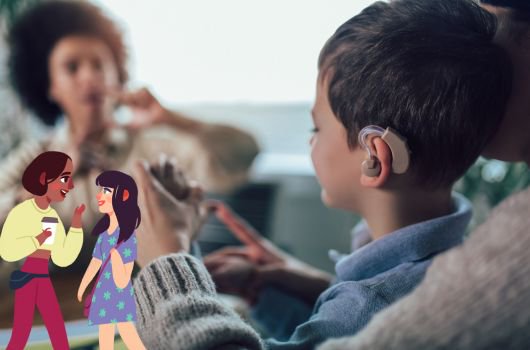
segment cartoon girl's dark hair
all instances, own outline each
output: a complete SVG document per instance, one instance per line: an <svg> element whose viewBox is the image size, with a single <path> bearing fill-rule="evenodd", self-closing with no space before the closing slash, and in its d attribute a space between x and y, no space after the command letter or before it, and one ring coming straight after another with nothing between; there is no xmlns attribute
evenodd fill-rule
<svg viewBox="0 0 530 350"><path fill-rule="evenodd" d="M49 151L40 154L28 165L23 174L22 181L23 186L26 190L34 195L41 196L47 192L48 184L58 178L63 171L68 160L71 159L67 154L61 152ZM43 185L40 181L40 177L42 173L45 173L45 180Z"/></svg>
<svg viewBox="0 0 530 350"><path fill-rule="evenodd" d="M120 229L118 243L126 240L130 238L134 231L139 225L141 221L141 214L138 205L138 191L136 183L132 177L120 171L105 171L96 178L96 185L114 189L112 200L112 204L117 218ZM93 235L99 235L107 229L110 221L109 217L106 213L96 224L92 232Z"/></svg>

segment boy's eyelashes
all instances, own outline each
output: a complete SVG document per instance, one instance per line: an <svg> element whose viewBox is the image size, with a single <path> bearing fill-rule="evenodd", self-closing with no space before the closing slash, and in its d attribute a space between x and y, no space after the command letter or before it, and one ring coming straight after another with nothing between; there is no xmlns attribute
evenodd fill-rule
<svg viewBox="0 0 530 350"><path fill-rule="evenodd" d="M312 133L315 133L319 131L320 130L316 127L314 127L310 129L311 134Z"/></svg>

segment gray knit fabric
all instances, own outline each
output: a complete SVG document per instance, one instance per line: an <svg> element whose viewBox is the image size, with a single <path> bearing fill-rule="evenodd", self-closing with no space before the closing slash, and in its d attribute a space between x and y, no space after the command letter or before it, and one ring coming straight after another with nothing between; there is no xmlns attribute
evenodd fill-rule
<svg viewBox="0 0 530 350"><path fill-rule="evenodd" d="M413 293L376 315L364 330L355 336L327 341L318 350L367 349L375 350L398 349L452 349L530 349L530 189L506 200L492 212L488 220L474 232L464 245L437 257L428 271L424 280Z"/></svg>
<svg viewBox="0 0 530 350"><path fill-rule="evenodd" d="M138 317L137 327L141 337L147 349L154 350L162 349L187 350L219 349L230 350L247 349L251 350L264 348L256 332L216 296L215 287L205 267L197 260L191 256L184 254L174 254L156 260L141 270L134 283L137 303Z"/></svg>
<svg viewBox="0 0 530 350"><path fill-rule="evenodd" d="M362 349L423 349L530 349L530 231L530 189L508 199L493 211L490 217L462 246L437 257L428 271L425 279L414 292L375 316L366 328L355 336L326 342L317 350ZM187 254L174 254L157 260L142 270L134 283L139 311L138 329L147 349L263 349L263 344L256 333L228 307L222 304L215 294L213 282L202 264Z"/></svg>

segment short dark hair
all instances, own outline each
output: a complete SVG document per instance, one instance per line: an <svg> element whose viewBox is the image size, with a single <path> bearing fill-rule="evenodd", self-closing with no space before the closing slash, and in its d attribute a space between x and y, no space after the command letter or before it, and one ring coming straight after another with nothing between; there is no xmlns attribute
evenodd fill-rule
<svg viewBox="0 0 530 350"><path fill-rule="evenodd" d="M42 196L48 191L48 184L58 178L65 168L67 161L72 159L66 154L61 152L49 151L40 154L28 165L23 174L22 179L23 187L29 192L34 195ZM40 183L40 176L43 172L46 174L45 183L43 184Z"/></svg>
<svg viewBox="0 0 530 350"><path fill-rule="evenodd" d="M48 57L59 40L71 35L84 35L100 39L110 48L117 67L119 80L123 85L127 80L127 73L126 68L127 54L121 32L113 21L106 17L99 8L85 1L75 0L54 0L41 2L32 6L17 19L9 31L8 38L10 54L8 60L10 81L24 105L30 109L47 125L54 125L62 112L59 106L48 98L49 82Z"/></svg>
<svg viewBox="0 0 530 350"><path fill-rule="evenodd" d="M496 18L469 0L396 0L389 3L376 2L339 27L322 49L319 59L320 79L328 78L328 96L333 112L347 130L350 147L354 147L360 129L371 124L393 128L406 138L411 152L411 168L421 185L433 188L451 185L472 165L495 132L502 118L511 90L512 65L505 51L492 42L496 29Z"/></svg>

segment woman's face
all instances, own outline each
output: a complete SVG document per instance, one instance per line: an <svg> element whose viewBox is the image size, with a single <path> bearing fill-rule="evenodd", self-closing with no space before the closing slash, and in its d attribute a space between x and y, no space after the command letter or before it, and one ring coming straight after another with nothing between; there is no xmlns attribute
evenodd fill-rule
<svg viewBox="0 0 530 350"><path fill-rule="evenodd" d="M74 186L72 175L73 167L72 161L69 158L60 176L48 184L48 188L45 196L49 198L50 202L60 202L65 199L67 194Z"/></svg>
<svg viewBox="0 0 530 350"><path fill-rule="evenodd" d="M101 213L105 213L108 214L113 212L114 211L112 203L112 201L114 189L109 187L101 187L101 190L97 193L96 197L98 204L98 209Z"/></svg>
<svg viewBox="0 0 530 350"><path fill-rule="evenodd" d="M57 42L49 57L49 97L60 106L74 128L78 128L88 132L97 130L102 127L105 119L111 117L116 101L107 91L112 90L117 90L120 86L118 71L111 51L105 43L98 38L83 36L67 36Z"/></svg>

